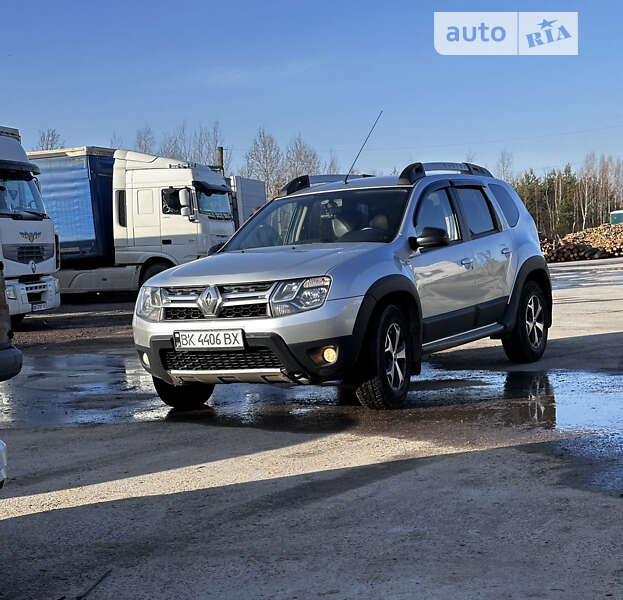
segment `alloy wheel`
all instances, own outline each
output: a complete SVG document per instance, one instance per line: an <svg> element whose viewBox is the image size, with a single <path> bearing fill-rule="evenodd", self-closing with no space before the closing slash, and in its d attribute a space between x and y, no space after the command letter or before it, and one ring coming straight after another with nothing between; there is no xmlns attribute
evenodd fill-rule
<svg viewBox="0 0 623 600"><path fill-rule="evenodd" d="M543 339L545 326L543 306L540 298L536 295L531 295L526 306L525 324L528 340L531 346L535 349L539 348Z"/></svg>
<svg viewBox="0 0 623 600"><path fill-rule="evenodd" d="M403 384L406 371L406 350L404 337L399 324L394 322L389 327L386 334L384 351L387 382L392 390L399 390Z"/></svg>

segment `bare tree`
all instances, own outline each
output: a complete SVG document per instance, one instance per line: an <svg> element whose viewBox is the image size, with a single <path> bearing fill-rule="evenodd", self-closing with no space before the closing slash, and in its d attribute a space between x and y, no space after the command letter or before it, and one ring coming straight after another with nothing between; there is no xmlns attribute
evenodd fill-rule
<svg viewBox="0 0 623 600"><path fill-rule="evenodd" d="M329 159L325 164L323 169L324 173L329 174L339 174L339 163L337 158L331 149Z"/></svg>
<svg viewBox="0 0 623 600"><path fill-rule="evenodd" d="M266 186L268 196L272 198L278 193L280 185L284 184L283 167L283 155L274 137L262 127L260 127L249 149L245 154L245 165L242 172L248 177L254 177L263 180Z"/></svg>
<svg viewBox="0 0 623 600"><path fill-rule="evenodd" d="M113 133L110 139L109 146L112 148L116 149L120 148L124 146L123 138L119 135L118 135L116 131L113 131Z"/></svg>
<svg viewBox="0 0 623 600"><path fill-rule="evenodd" d="M464 161L467 163L474 163L476 159L476 155L474 151L472 149L468 149L465 155L465 157Z"/></svg>
<svg viewBox="0 0 623 600"><path fill-rule="evenodd" d="M153 154L155 151L155 137L152 130L150 126L146 126L142 128L137 130L136 134L135 147L136 151L148 154Z"/></svg>
<svg viewBox="0 0 623 600"><path fill-rule="evenodd" d="M286 149L284 163L284 176L289 180L305 174L318 174L321 170L321 164L317 153L314 148L305 142L300 133L296 137L292 138Z"/></svg>
<svg viewBox="0 0 623 600"><path fill-rule="evenodd" d="M223 134L218 121L215 121L211 127L202 124L198 126L192 135L192 151L189 160L202 164L212 165L216 165L218 160L217 149L220 146L225 147L225 142ZM225 173L229 173L231 169L232 157L231 149L225 149L223 155L223 167Z"/></svg>
<svg viewBox="0 0 623 600"><path fill-rule="evenodd" d="M61 140L61 134L54 128L48 128L43 130L39 130L39 140L35 150L52 150L60 148L64 146L65 142Z"/></svg>
<svg viewBox="0 0 623 600"><path fill-rule="evenodd" d="M512 154L506 150L502 150L499 157L496 170L499 178L505 181L511 181L513 177L513 158Z"/></svg>

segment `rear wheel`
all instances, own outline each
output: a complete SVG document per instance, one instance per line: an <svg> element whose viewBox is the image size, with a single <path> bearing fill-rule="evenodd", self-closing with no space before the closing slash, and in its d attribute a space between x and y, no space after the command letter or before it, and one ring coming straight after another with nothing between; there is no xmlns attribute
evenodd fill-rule
<svg viewBox="0 0 623 600"><path fill-rule="evenodd" d="M413 343L408 322L401 310L396 305L388 305L379 314L373 323L369 335L366 340L367 345L362 364L358 366L358 372L369 375L362 380L366 375L360 375L360 382L355 389L356 395L361 405L374 409L389 409L403 407L409 388L413 359Z"/></svg>
<svg viewBox="0 0 623 600"><path fill-rule="evenodd" d="M12 315L10 316L11 326L13 328L15 328L21 324L25 317L25 314L18 314L16 315Z"/></svg>
<svg viewBox="0 0 623 600"><path fill-rule="evenodd" d="M197 409L201 408L209 399L214 390L214 384L193 383L177 386L168 383L158 378L152 377L154 386L161 400L168 405L182 411Z"/></svg>
<svg viewBox="0 0 623 600"><path fill-rule="evenodd" d="M546 348L548 336L548 311L545 293L536 281L528 281L522 291L515 326L511 333L502 337L503 346L508 358L513 362L520 363L534 362L540 359Z"/></svg>

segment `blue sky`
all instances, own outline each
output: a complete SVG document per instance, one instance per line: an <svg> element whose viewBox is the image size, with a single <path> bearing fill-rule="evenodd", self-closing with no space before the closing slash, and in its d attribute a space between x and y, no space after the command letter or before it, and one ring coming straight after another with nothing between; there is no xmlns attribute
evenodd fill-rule
<svg viewBox="0 0 623 600"><path fill-rule="evenodd" d="M272 1L234 2L187 1L25 2L5 1L0 49L0 123L20 128L26 148L33 148L40 128L57 127L68 145L108 145L113 131L131 146L137 128L149 124L157 134L185 121L188 126L219 121L238 165L260 124L284 144L298 132L326 159L331 148L346 169L380 108L385 112L360 160L360 169L389 171L415 160L462 160L470 152L478 163L494 167L502 148L512 153L516 169L532 166L538 170L571 162L578 166L587 151L623 156L620 140L623 133L623 38L620 34L623 6L614 2L483 2L469 5L469 10L579 11L579 56L439 56L433 49L433 12L466 10L461 2L378 2Z"/></svg>

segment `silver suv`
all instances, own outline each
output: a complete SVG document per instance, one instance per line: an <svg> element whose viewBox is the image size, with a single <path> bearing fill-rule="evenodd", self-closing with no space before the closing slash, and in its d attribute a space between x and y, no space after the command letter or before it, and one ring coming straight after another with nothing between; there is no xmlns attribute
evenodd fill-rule
<svg viewBox="0 0 623 600"><path fill-rule="evenodd" d="M337 379L362 405L377 409L400 407L405 402L411 376L420 373L421 356L486 337L500 338L507 355L514 362L538 361L545 349L551 320L552 295L548 269L541 253L536 225L515 191L484 168L468 163L416 163L408 165L399 176L380 177L304 176L295 179L239 229L229 241L212 256L169 269L150 279L139 293L134 318L134 340L143 366L152 374L156 390L165 404L188 410L206 403L217 383L253 382L310 384Z"/></svg>

